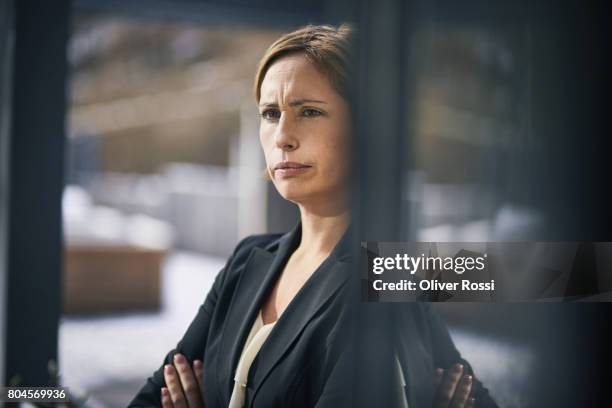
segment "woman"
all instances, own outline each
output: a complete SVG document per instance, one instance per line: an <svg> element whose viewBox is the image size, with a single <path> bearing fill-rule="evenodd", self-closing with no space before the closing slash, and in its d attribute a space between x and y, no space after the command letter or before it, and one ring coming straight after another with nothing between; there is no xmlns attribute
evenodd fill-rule
<svg viewBox="0 0 612 408"><path fill-rule="evenodd" d="M163 365L147 381L129 406L198 407L233 407L252 406L271 407L350 406L350 382L342 369L348 323L348 243L350 215L348 198L350 119L347 91L349 78L349 27L308 26L283 36L270 46L260 63L255 82L255 94L261 118L260 141L265 155L268 176L281 195L299 207L301 219L294 229L285 235L268 234L248 237L240 242L216 279L197 315L176 348L167 354ZM462 361L445 328L429 308L415 304L406 305L412 330L409 341L398 341L398 377L410 383L399 404L417 406L462 407L481 406L492 403L486 392L471 376L469 365ZM424 385L414 386L422 375L412 375L417 368L431 379ZM434 364L441 368L435 374ZM420 354L415 357L416 344Z"/></svg>

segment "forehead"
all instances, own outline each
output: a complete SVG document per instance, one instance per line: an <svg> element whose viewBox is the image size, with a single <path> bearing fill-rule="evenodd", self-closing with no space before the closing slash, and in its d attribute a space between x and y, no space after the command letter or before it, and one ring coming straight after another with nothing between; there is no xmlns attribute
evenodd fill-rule
<svg viewBox="0 0 612 408"><path fill-rule="evenodd" d="M305 97L330 96L335 92L326 76L321 73L304 55L298 54L281 57L271 65L266 73L261 86L261 98L262 102L279 97L296 96Z"/></svg>

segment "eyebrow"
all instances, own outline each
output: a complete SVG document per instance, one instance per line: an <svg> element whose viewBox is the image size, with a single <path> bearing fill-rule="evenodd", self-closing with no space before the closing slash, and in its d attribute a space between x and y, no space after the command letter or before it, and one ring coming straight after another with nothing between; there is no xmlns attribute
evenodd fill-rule
<svg viewBox="0 0 612 408"><path fill-rule="evenodd" d="M298 99L290 102L289 101L289 106L293 107L303 105L307 103L315 103L326 104L326 102L325 101L310 99ZM272 106L275 107L279 105L277 103L269 102L265 102L267 103L262 103L258 106L263 107L265 106L268 107Z"/></svg>

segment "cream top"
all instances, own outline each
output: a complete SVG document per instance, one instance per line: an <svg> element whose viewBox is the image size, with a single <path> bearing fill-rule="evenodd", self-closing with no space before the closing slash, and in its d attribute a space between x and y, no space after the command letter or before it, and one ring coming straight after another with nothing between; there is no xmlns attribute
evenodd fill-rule
<svg viewBox="0 0 612 408"><path fill-rule="evenodd" d="M242 408L244 404L248 373L252 363L263 344L272 330L277 321L272 322L267 324L263 324L261 308L248 336L239 361L234 379L234 386L229 404L229 408Z"/></svg>

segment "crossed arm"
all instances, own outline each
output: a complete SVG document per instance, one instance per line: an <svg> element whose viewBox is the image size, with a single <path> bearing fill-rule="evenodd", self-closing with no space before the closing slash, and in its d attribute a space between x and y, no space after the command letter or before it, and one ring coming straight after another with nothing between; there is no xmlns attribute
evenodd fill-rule
<svg viewBox="0 0 612 408"><path fill-rule="evenodd" d="M201 360L195 360L192 365L182 354L175 354L172 364L165 364L164 369L164 377L166 386L161 388L161 403L163 408L204 408L204 403L202 397L202 386L203 372ZM475 404L475 398L471 396L472 376L464 373L464 365L456 364L447 369L438 368L433 379L435 385L434 408L473 408ZM341 406L347 401L343 399L343 394L333 387L337 379L331 378L316 406L320 408L328 406Z"/></svg>

